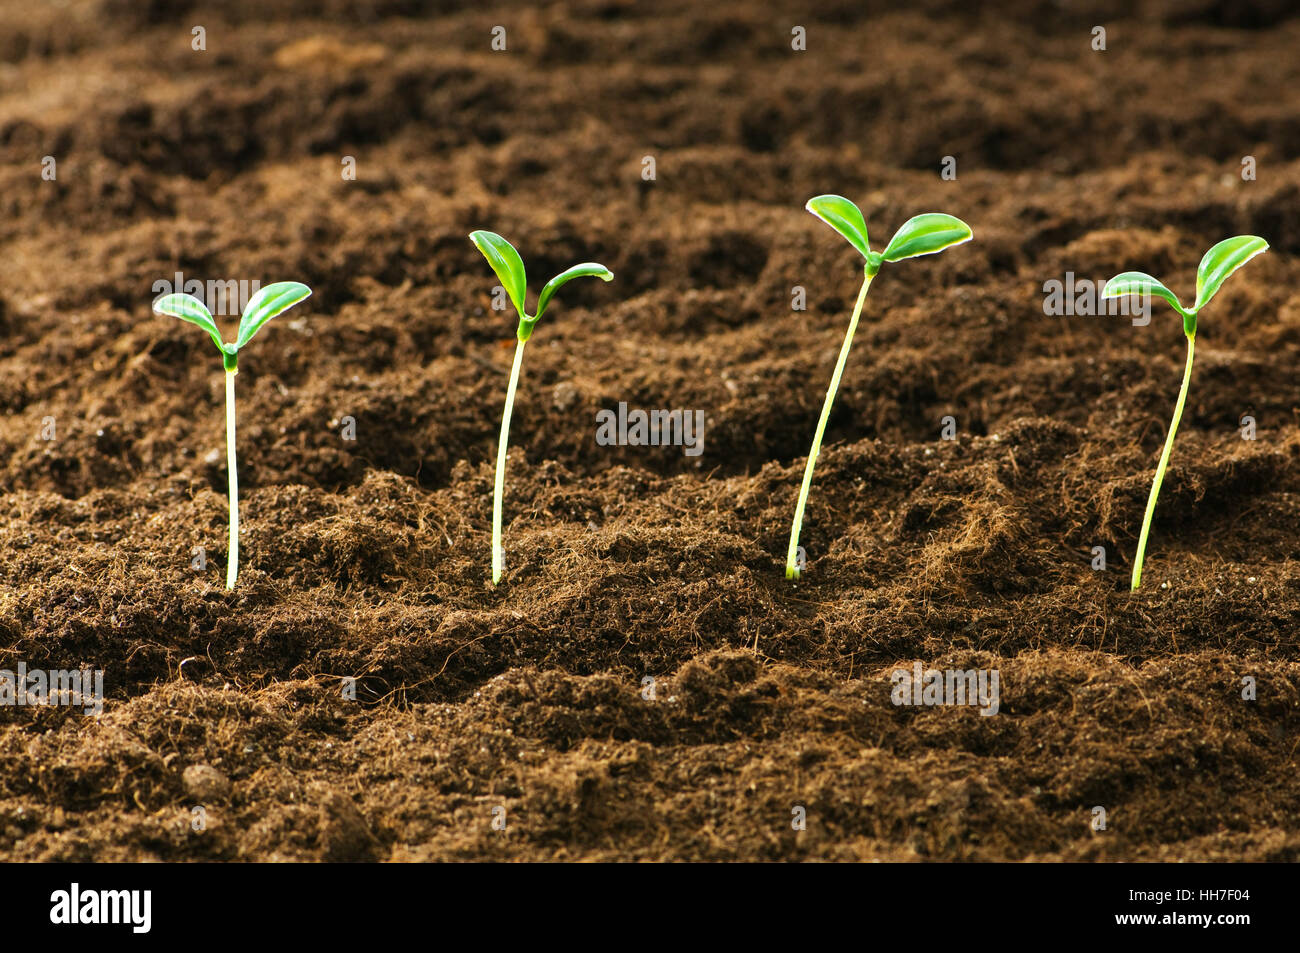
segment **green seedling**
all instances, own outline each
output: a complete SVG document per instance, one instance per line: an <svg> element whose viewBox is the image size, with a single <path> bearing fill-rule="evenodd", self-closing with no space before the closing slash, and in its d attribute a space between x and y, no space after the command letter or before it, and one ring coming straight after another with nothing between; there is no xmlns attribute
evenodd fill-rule
<svg viewBox="0 0 1300 953"><path fill-rule="evenodd" d="M579 277L597 277L607 282L613 279L613 273L601 264L588 262L572 266L547 282L538 299L536 313L530 316L526 310L526 275L524 263L514 247L500 235L489 231L478 230L468 236L488 262L500 280L518 315L517 340L504 408L498 445L494 492L492 544L492 580L494 585L499 583L503 571L504 553L502 546L502 508L508 435L524 349L537 322L542 316L556 291L567 282Z"/></svg>
<svg viewBox="0 0 1300 953"><path fill-rule="evenodd" d="M153 303L153 310L158 313L170 315L192 323L206 331L222 355L226 377L226 427L229 482L229 549L226 589L234 589L238 572L239 530L238 486L236 450L235 378L237 373L237 354L253 337L267 321L310 296L312 290L300 282L277 282L262 288L249 300L243 311L235 343L224 343L215 320L201 300L189 294L177 293L162 296Z"/></svg>
<svg viewBox="0 0 1300 953"><path fill-rule="evenodd" d="M1167 301L1182 317L1187 346L1185 370L1172 419L1147 503L1131 578L1131 591L1136 591L1140 585L1144 556L1157 499L1171 454L1180 420L1184 410L1192 373L1198 313L1213 297L1227 278L1251 259L1267 250L1269 244L1259 236L1243 235L1227 239L1213 246L1203 257L1198 267L1195 304L1186 309L1174 293L1154 277L1140 272L1121 273L1108 281L1102 292L1103 299L1131 294L1154 295Z"/></svg>
<svg viewBox="0 0 1300 953"><path fill-rule="evenodd" d="M937 253L951 246L969 241L973 236L969 226L953 216L941 213L926 213L915 216L902 225L882 252L871 251L865 219L858 207L848 199L837 195L820 195L806 203L807 210L828 224L849 242L865 258L864 277L825 399L805 468L803 481L794 517L787 556L786 575L787 579L799 579L800 573L797 558L799 536L814 469L829 416L847 360L868 290L883 263Z"/></svg>

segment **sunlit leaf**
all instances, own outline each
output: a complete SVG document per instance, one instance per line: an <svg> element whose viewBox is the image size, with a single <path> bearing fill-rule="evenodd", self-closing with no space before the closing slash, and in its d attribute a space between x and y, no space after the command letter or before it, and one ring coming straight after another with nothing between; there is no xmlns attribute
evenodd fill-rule
<svg viewBox="0 0 1300 953"><path fill-rule="evenodd" d="M494 232L479 230L470 234L470 238L489 263L501 282L521 318L526 317L526 274L524 264L518 253L508 241Z"/></svg>
<svg viewBox="0 0 1300 953"><path fill-rule="evenodd" d="M1165 300L1181 314L1188 313L1175 294L1157 279L1148 274L1140 272L1126 272L1115 276L1108 281L1102 290L1101 297L1106 298L1120 297L1128 295L1155 295Z"/></svg>
<svg viewBox="0 0 1300 953"><path fill-rule="evenodd" d="M540 295L534 320L541 317L555 292L566 283L576 278L586 276L599 278L607 282L613 279L613 273L606 267L598 263L589 262L575 265L554 277L544 286Z"/></svg>
<svg viewBox="0 0 1300 953"><path fill-rule="evenodd" d="M900 227L882 253L883 260L891 262L936 253L954 245L970 241L974 234L969 226L959 219L945 213L924 213L910 219Z"/></svg>
<svg viewBox="0 0 1300 953"><path fill-rule="evenodd" d="M1263 238L1251 235L1241 235L1219 242L1208 251L1200 262L1197 275L1197 295L1194 310L1199 311L1215 294L1226 279L1249 260L1267 250L1270 246Z"/></svg>
<svg viewBox="0 0 1300 953"><path fill-rule="evenodd" d="M235 347L239 349L246 345L267 321L310 296L312 292L310 288L301 282L287 281L289 282L277 282L262 288L249 300L242 315Z"/></svg>
<svg viewBox="0 0 1300 953"><path fill-rule="evenodd" d="M827 194L815 197L806 203L806 209L832 227L853 245L865 258L871 254L868 239L868 233L864 218L858 207L848 199L838 195Z"/></svg>
<svg viewBox="0 0 1300 953"><path fill-rule="evenodd" d="M155 312L176 317L198 326L208 333L219 350L226 351L220 331L213 317L202 301L192 295L183 293L173 293L157 298L152 307Z"/></svg>

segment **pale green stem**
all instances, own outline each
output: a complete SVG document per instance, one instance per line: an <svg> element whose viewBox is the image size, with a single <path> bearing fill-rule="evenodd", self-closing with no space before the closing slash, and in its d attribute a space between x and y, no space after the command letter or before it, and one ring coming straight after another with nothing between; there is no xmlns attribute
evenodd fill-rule
<svg viewBox="0 0 1300 953"><path fill-rule="evenodd" d="M237 369L227 369L226 374L226 414L227 454L229 478L229 508L230 512L229 535L229 553L226 589L234 589L238 573L239 537L238 480L237 473L236 450L235 378L237 373Z"/></svg>
<svg viewBox="0 0 1300 953"><path fill-rule="evenodd" d="M526 341L518 340L515 352L504 409L498 447L494 494L492 554L492 580L494 585L499 583L503 571L502 522L502 509L508 435L523 353Z"/></svg>
<svg viewBox="0 0 1300 953"><path fill-rule="evenodd" d="M1147 504L1134 564L1131 580L1131 591L1136 591L1140 585L1144 556L1157 499L1171 454L1177 430L1183 413L1192 373L1195 337L1195 333L1187 335L1187 355L1185 371L1171 424L1167 436Z"/></svg>
<svg viewBox="0 0 1300 953"><path fill-rule="evenodd" d="M874 275L867 273L862 284L847 332L840 350L836 367L827 392L814 438L807 460L801 489L794 517L787 556L786 575L787 579L799 579L800 573L797 563L798 541L814 468L830 413L847 360L867 293Z"/></svg>

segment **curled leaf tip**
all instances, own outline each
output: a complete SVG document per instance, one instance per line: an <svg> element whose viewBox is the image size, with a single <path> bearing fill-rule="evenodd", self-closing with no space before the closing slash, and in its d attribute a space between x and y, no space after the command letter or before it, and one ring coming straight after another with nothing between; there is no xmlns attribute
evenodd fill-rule
<svg viewBox="0 0 1300 953"><path fill-rule="evenodd" d="M556 292L561 286L578 277L596 277L606 282L611 281L614 277L612 272L602 264L594 262L586 262L572 266L550 280L543 288L538 300L537 310L535 318L540 318Z"/></svg>

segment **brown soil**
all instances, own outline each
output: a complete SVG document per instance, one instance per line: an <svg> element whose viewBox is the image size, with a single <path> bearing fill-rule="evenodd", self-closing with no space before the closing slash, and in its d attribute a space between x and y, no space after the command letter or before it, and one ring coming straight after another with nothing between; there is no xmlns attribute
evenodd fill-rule
<svg viewBox="0 0 1300 953"><path fill-rule="evenodd" d="M83 2L0 6L0 481L0 668L104 668L108 702L100 720L63 709L0 709L0 855L17 860L835 859L1295 860L1300 853L1300 397L1300 25L1283 2L1103 2L1087 14L1047 0L996 4L831 2L795 19L762 3L598 0L500 6L355 2ZM1145 328L1121 318L1043 316L1043 281L1143 268L1185 293L1204 249L1239 231L1264 235L1273 249L1231 280L1203 317L1193 389L1157 515L1142 592L1126 591L1141 513L1182 373L1181 326L1166 308ZM238 590L228 594L221 362L199 330L149 313L155 279L186 277L307 281L316 294L249 345L238 375L244 559ZM911 213L945 209L973 224L975 243L886 269L871 291L816 475L803 536L810 572L793 586L781 570L802 465L861 273L851 248L800 207L826 190L858 200L878 246ZM617 280L568 285L528 347L513 429L506 511L507 581L487 581L494 448L511 353L512 320L490 309L494 279L465 234L481 226L514 240L536 281L579 259L605 261ZM913 665L1000 670L1001 712L893 706L889 673ZM618 405L705 410L705 452L597 446L595 412ZM808 52L790 51L792 25L808 27ZM507 26L508 52L488 47L496 24ZM1095 24L1108 26L1107 51L1090 49ZM1243 414L1257 417L1258 440L1239 436ZM944 155L957 157L957 181L939 178ZM1092 570L1092 547L1107 547L1108 571ZM658 181L641 181L644 155L656 157ZM206 27L207 51L190 50L193 26ZM1257 157L1258 180L1240 178L1244 155ZM807 311L790 309L794 285L807 288ZM356 418L356 442L340 439L341 417ZM358 180L341 179L342 156L356 157Z"/></svg>

